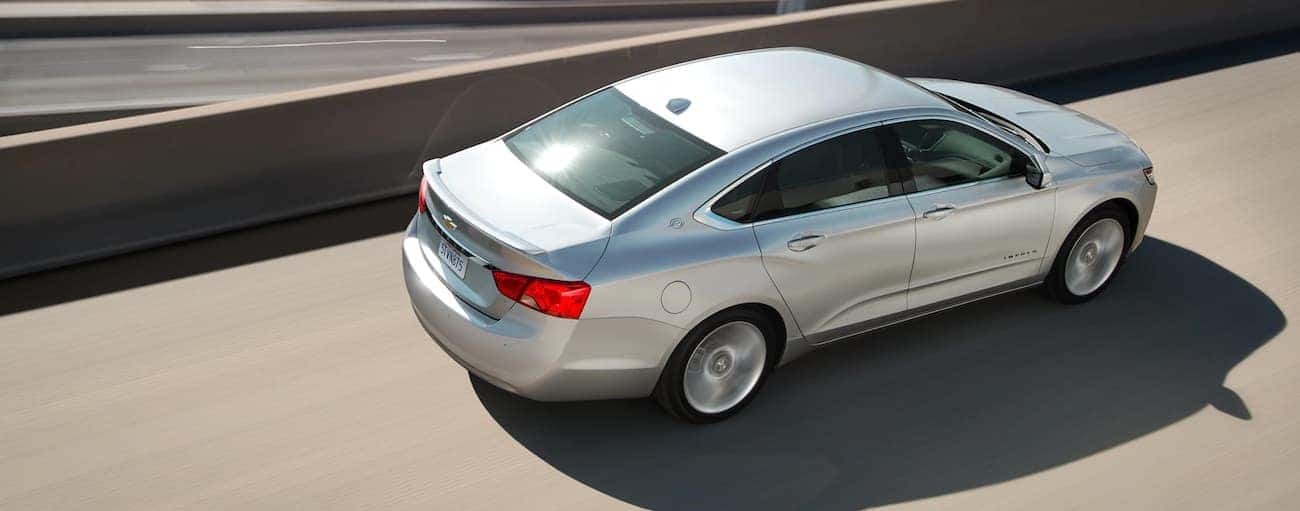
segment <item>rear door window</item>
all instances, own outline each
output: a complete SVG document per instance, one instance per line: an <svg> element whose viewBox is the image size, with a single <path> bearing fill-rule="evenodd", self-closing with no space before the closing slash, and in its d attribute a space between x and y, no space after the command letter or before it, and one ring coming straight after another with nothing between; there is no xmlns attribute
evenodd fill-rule
<svg viewBox="0 0 1300 511"><path fill-rule="evenodd" d="M880 127L849 133L806 147L779 160L734 188L714 203L711 212L737 222L759 221L865 202L898 194L902 190L886 162Z"/></svg>

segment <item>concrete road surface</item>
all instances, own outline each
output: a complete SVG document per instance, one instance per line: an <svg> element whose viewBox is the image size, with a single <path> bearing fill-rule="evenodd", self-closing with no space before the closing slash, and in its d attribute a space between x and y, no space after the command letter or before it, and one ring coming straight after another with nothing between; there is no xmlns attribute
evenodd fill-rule
<svg viewBox="0 0 1300 511"><path fill-rule="evenodd" d="M0 397L0 509L617 509L844 509L886 505L922 509L1295 509L1300 506L1300 338L1289 322L1300 315L1300 162L1300 46L1294 36L1279 41L1184 54L1033 85L1028 90L1062 101L1126 130L1150 151L1162 189L1147 240L1101 299L1072 308L1047 302L1031 291L1009 295L834 346L780 370L750 409L726 423L697 428L670 421L649 400L539 405L474 382L427 339L408 308L399 270L397 234L414 206L413 199L385 202L10 281L0 286Z"/></svg>
<svg viewBox="0 0 1300 511"><path fill-rule="evenodd" d="M257 95L261 95L428 68L467 61L734 21L734 17L699 18L471 27L443 26L367 28L287 32L0 40L0 135Z"/></svg>

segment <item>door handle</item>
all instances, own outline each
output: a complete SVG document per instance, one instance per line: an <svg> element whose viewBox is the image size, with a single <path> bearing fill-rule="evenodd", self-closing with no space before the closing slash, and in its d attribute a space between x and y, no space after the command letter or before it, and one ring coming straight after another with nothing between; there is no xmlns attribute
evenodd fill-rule
<svg viewBox="0 0 1300 511"><path fill-rule="evenodd" d="M787 242L787 246L791 251L800 252L807 250L816 246L826 236L822 235L802 235Z"/></svg>
<svg viewBox="0 0 1300 511"><path fill-rule="evenodd" d="M935 204L932 210L924 212L922 216L927 219L940 220L954 213L957 208L954 204Z"/></svg>

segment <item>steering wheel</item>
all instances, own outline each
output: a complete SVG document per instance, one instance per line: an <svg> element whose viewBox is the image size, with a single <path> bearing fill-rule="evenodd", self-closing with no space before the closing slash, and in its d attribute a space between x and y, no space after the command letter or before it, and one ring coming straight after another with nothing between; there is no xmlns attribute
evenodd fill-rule
<svg viewBox="0 0 1300 511"><path fill-rule="evenodd" d="M982 177L994 170L998 169L1002 169L1010 165L1014 161L1005 158L999 155L996 155L992 158L998 163L993 166L987 166L982 163L979 164L982 168L977 175Z"/></svg>
<svg viewBox="0 0 1300 511"><path fill-rule="evenodd" d="M899 139L900 144L902 147L906 157L915 161L922 151L918 146L907 141L908 140Z"/></svg>
<svg viewBox="0 0 1300 511"><path fill-rule="evenodd" d="M914 144L900 137L900 142L904 149L905 154L910 158L915 159L924 153L933 150L936 145L944 138L945 133L938 130L926 130L921 133L919 144Z"/></svg>

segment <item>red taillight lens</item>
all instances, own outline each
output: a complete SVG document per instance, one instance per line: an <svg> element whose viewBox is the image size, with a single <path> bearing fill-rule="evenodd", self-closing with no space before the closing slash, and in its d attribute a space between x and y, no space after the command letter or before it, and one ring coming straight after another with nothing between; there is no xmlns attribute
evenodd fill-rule
<svg viewBox="0 0 1300 511"><path fill-rule="evenodd" d="M500 293L510 299L546 314L563 318L576 319L580 317L590 294L590 286L583 282L567 282L528 277L493 269L493 278Z"/></svg>
<svg viewBox="0 0 1300 511"><path fill-rule="evenodd" d="M527 277L497 270L493 270L493 275L497 288L501 294L515 301L520 299L530 279Z"/></svg>
<svg viewBox="0 0 1300 511"><path fill-rule="evenodd" d="M417 212L422 213L427 211L426 198L427 183L426 178L422 177L419 184Z"/></svg>
<svg viewBox="0 0 1300 511"><path fill-rule="evenodd" d="M534 279L526 287L520 303L531 306L544 313L563 318L577 319L581 315L590 293L590 286L583 282L565 282Z"/></svg>

